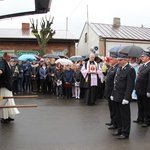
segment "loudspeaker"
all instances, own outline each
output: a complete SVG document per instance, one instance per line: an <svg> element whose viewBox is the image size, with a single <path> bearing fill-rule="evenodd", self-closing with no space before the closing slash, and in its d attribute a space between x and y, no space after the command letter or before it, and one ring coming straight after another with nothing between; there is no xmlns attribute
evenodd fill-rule
<svg viewBox="0 0 150 150"><path fill-rule="evenodd" d="M94 46L94 50L97 51L98 50L98 46Z"/></svg>

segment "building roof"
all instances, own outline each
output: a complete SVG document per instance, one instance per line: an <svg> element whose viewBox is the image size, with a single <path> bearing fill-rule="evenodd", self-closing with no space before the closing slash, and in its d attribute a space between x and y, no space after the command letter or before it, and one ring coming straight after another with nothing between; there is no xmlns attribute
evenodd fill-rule
<svg viewBox="0 0 150 150"><path fill-rule="evenodd" d="M113 27L113 25L111 24L92 23L90 23L91 28L101 37L104 38L123 39L141 40L150 40L150 28L141 27L127 26L122 26L122 25L119 27Z"/></svg>
<svg viewBox="0 0 150 150"><path fill-rule="evenodd" d="M18 39L35 39L35 37L31 32L30 30L14 29L0 29L0 38L5 38L3 39L9 38L16 39L20 38ZM53 35L53 39L57 39L68 40L78 40L70 31L62 30L56 30L56 32L54 36Z"/></svg>

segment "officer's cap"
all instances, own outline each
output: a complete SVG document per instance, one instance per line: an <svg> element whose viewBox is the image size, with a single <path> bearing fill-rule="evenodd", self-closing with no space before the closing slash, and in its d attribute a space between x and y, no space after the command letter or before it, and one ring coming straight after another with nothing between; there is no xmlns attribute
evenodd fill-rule
<svg viewBox="0 0 150 150"><path fill-rule="evenodd" d="M146 56L150 57L150 52L143 51L142 56Z"/></svg>
<svg viewBox="0 0 150 150"><path fill-rule="evenodd" d="M117 59L117 55L110 55L110 60L112 58L113 59Z"/></svg>
<svg viewBox="0 0 150 150"><path fill-rule="evenodd" d="M118 54L117 59L127 59L129 57L125 54Z"/></svg>

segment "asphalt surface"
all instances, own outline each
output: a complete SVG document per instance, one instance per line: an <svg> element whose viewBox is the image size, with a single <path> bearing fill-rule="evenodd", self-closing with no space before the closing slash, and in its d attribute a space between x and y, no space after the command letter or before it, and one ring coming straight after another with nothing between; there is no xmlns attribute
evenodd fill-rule
<svg viewBox="0 0 150 150"><path fill-rule="evenodd" d="M83 100L65 99L56 99L56 96L47 95L45 96L41 95L37 98L27 99L16 99L16 104L38 104L38 107L32 108L19 108L20 114L16 116L15 121L8 124L0 124L0 150L110 150L141 150L150 148L150 128L143 128L139 125L134 123L131 124L131 134L129 138L124 140L119 140L112 135L112 130L107 130L108 126L104 124L109 121L109 114L107 100L105 99L99 99L96 106L88 106L83 103ZM131 108L132 120L137 118L137 102L131 102Z"/></svg>

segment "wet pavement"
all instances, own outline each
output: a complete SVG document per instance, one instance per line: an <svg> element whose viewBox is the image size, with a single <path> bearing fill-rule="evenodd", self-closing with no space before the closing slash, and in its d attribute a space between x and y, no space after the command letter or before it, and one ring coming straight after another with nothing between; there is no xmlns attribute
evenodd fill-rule
<svg viewBox="0 0 150 150"><path fill-rule="evenodd" d="M38 104L38 107L34 108L19 108L20 114L16 116L15 121L8 124L0 124L0 150L110 150L138 150L149 149L150 145L150 128L143 128L139 125L134 123L131 124L131 134L129 139L122 140L118 140L116 137L112 136L112 130L107 130L108 126L104 124L109 121L109 114L107 100L105 99L99 99L96 106L88 106L83 103L83 100L65 99L56 99L56 96L47 95L45 96L41 95L37 98L27 99L16 99L16 104ZM132 101L131 108L132 120L137 118L137 103Z"/></svg>

